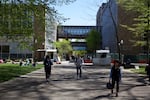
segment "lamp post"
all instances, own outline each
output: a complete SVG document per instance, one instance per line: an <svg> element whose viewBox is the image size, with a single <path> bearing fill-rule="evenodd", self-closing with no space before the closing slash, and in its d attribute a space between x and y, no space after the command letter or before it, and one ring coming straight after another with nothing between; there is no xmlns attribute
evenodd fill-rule
<svg viewBox="0 0 150 100"><path fill-rule="evenodd" d="M121 52L121 63L123 63L123 46L124 40L120 40L120 44Z"/></svg>
<svg viewBox="0 0 150 100"><path fill-rule="evenodd" d="M119 53L119 61L123 62L123 61L121 53L121 48L124 42L123 40L120 40L118 44L119 46L119 51L118 49Z"/></svg>

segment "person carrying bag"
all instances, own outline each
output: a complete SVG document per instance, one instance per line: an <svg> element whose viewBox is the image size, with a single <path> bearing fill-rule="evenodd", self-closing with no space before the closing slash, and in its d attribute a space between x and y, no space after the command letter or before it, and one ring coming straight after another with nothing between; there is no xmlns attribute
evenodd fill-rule
<svg viewBox="0 0 150 100"><path fill-rule="evenodd" d="M121 74L120 63L118 60L115 60L114 64L111 69L110 73L110 77L112 86L111 88L111 92L113 95L113 90L116 84L116 98L118 96L119 88L119 84L121 80L122 76Z"/></svg>

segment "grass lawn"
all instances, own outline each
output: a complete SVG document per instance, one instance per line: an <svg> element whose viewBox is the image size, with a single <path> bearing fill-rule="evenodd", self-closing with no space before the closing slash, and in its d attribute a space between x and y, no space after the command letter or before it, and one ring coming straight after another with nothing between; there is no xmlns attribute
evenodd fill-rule
<svg viewBox="0 0 150 100"><path fill-rule="evenodd" d="M41 64L37 64L37 66L35 67L30 66L32 65L28 66L23 66L21 67L17 64L9 64L5 63L7 64L0 64L0 82L3 82L9 80L13 78L18 77L21 75L23 75L27 73L31 72L38 69L42 68L44 66Z"/></svg>
<svg viewBox="0 0 150 100"><path fill-rule="evenodd" d="M145 67L141 67L138 69L132 69L133 72L140 74L146 74L145 69Z"/></svg>

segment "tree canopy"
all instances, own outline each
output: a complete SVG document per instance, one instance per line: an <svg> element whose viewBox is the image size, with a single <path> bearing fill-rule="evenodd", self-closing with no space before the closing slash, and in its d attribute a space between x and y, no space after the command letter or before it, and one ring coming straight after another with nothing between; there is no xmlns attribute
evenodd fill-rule
<svg viewBox="0 0 150 100"><path fill-rule="evenodd" d="M53 23L59 23L62 21L66 20L66 18L59 14L59 12L55 9L56 5L63 6L63 4L69 4L75 1L76 0L0 0L0 37L3 38L8 41L9 40L13 40L19 42L20 47L23 48L30 48L32 47L30 43L34 42L34 37L36 34L36 32L40 32L39 33L44 30L46 31L45 28L46 24L49 28L51 27L47 25L53 25ZM39 43L41 36L36 37L40 39L37 40ZM38 29L34 27L38 25Z"/></svg>
<svg viewBox="0 0 150 100"><path fill-rule="evenodd" d="M56 47L58 51L58 53L61 57L63 54L68 54L73 51L70 41L69 41L65 39L61 40L63 41L56 41L54 44Z"/></svg>
<svg viewBox="0 0 150 100"><path fill-rule="evenodd" d="M45 20L49 20L47 21L52 22L56 21L58 22L61 20L65 20L65 18L61 16L55 8L56 5L68 4L76 0L1 0L0 3L0 35L6 34L9 35L20 34L29 35L33 34L33 22L35 17L38 17L40 21L41 19L45 25ZM46 14L50 17L45 17L45 15Z"/></svg>
<svg viewBox="0 0 150 100"><path fill-rule="evenodd" d="M131 11L136 12L138 13L138 17L134 18L134 19L136 22L136 24L134 24L130 27L126 25L123 25L121 26L125 27L129 30L133 32L135 37L140 39L138 40L136 40L134 41L136 45L146 45L146 41L140 40L142 39L138 37L142 37L146 34L148 34L148 32L146 31L150 30L150 24L149 26L150 16L150 0L118 0L118 3L122 6L127 10Z"/></svg>
<svg viewBox="0 0 150 100"><path fill-rule="evenodd" d="M101 37L100 33L95 30L91 30L88 35L86 39L88 50L94 53L97 49L100 49L101 39Z"/></svg>

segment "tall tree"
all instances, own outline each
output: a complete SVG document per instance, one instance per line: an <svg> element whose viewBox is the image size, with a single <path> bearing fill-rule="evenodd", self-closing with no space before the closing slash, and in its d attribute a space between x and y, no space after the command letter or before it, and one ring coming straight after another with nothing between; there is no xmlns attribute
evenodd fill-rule
<svg viewBox="0 0 150 100"><path fill-rule="evenodd" d="M139 40L132 41L135 42L135 45L142 45L140 46L146 45L146 41L141 38L142 37L146 36L144 35L148 36L148 32L146 32L150 30L149 20L150 22L150 0L118 0L118 3L122 6L127 10L135 12L139 13L138 14L137 18L133 19L136 21L136 24L134 24L130 27L126 25L121 25L124 27L133 32L135 37L139 39Z"/></svg>
<svg viewBox="0 0 150 100"><path fill-rule="evenodd" d="M149 40L150 36L150 0L118 0L118 4L119 3L124 7L125 7L126 10L133 11L138 13L138 18L137 16L134 20L136 21L136 24L131 25L133 26L121 25L124 27L133 32L133 33L135 37L137 39L132 41L136 44L134 45L139 45L145 48L145 49L147 53L147 62L149 62L150 61L149 58L149 50L150 44L149 46L150 42Z"/></svg>
<svg viewBox="0 0 150 100"><path fill-rule="evenodd" d="M60 22L67 19L62 16L61 16L55 8L56 5L60 5L67 4L74 2L76 0L0 0L0 36L8 40L13 40L18 41L21 46L28 48L32 46L28 44L32 42L33 42L34 38L33 38L36 34L34 30L38 30L39 33L41 31L46 28L45 27L47 23L44 21L47 21L48 23L59 22ZM36 29L34 28L35 24L39 24L38 29ZM41 36L37 36L39 42L41 40ZM36 23L35 21L36 19Z"/></svg>
<svg viewBox="0 0 150 100"><path fill-rule="evenodd" d="M33 29L32 31L33 25L34 17L40 16L39 19L43 21L44 24L46 19L51 22L57 21L61 21L59 20L64 18L63 17L59 15L57 11L54 7L57 5L68 4L71 2L76 1L74 0L1 0L0 3L0 22L1 20L0 27L0 35L5 34L20 34L29 35L33 33ZM43 14L43 12L47 14L47 15L51 17L45 17Z"/></svg>
<svg viewBox="0 0 150 100"><path fill-rule="evenodd" d="M61 56L63 56L63 54L68 54L73 51L70 41L69 41L65 39L61 40L63 41L57 41L54 43L58 51L58 54Z"/></svg>
<svg viewBox="0 0 150 100"><path fill-rule="evenodd" d="M95 30L91 30L88 35L86 39L88 49L90 52L95 53L97 49L100 49L101 43L101 37L100 33Z"/></svg>

